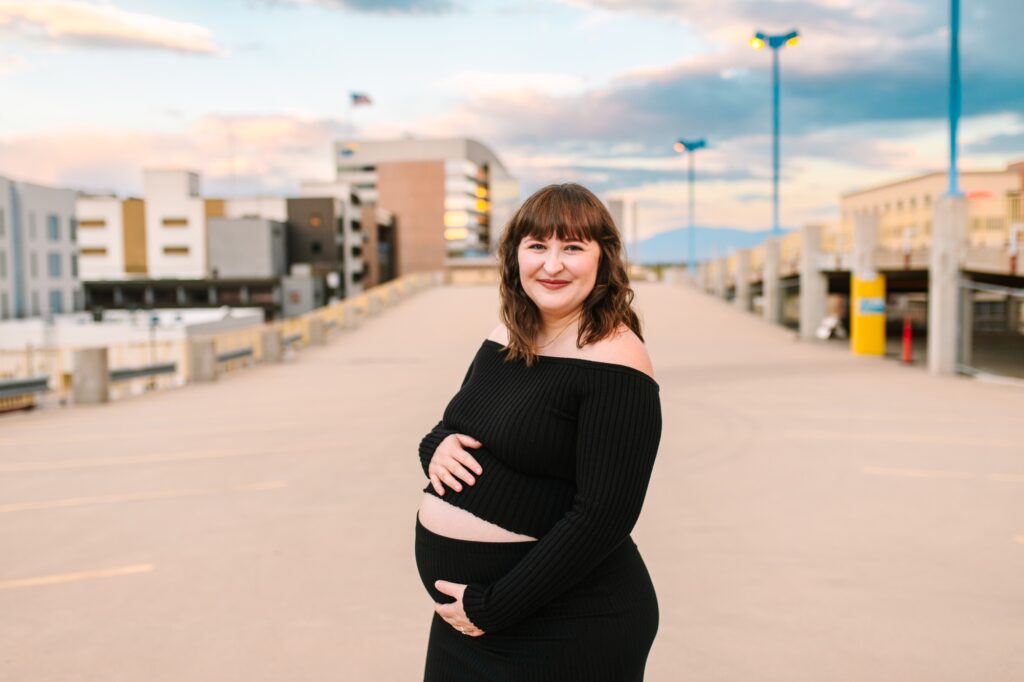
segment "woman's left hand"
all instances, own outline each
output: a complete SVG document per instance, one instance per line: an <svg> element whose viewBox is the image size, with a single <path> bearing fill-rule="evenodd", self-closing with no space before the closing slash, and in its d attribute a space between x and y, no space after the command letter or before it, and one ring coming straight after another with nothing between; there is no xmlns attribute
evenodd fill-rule
<svg viewBox="0 0 1024 682"><path fill-rule="evenodd" d="M445 604L435 603L435 610L444 620L464 634L470 636L478 636L483 635L484 631L478 628L468 619L463 608L462 597L467 585L440 580L436 580L434 585L438 591L456 598L456 602Z"/></svg>

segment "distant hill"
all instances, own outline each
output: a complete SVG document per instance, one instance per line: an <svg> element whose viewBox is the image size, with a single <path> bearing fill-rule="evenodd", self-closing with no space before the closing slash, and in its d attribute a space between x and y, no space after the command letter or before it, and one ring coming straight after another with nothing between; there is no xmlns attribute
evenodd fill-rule
<svg viewBox="0 0 1024 682"><path fill-rule="evenodd" d="M771 236L771 230L752 231L728 227L695 227L695 259L699 261L712 259L715 255L716 244L719 256L723 256L736 249L755 246L763 242L766 237ZM685 263L688 257L689 229L684 227L670 230L639 241L639 262L644 264L667 263ZM783 234L791 231L783 229Z"/></svg>

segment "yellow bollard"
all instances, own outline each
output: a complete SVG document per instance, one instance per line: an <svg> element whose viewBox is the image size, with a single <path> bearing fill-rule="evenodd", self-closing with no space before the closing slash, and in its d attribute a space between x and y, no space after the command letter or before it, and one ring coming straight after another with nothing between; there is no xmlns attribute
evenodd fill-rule
<svg viewBox="0 0 1024 682"><path fill-rule="evenodd" d="M874 355L883 356L885 352L886 337L885 320L885 276L874 272L874 277L870 279L862 279L853 274L851 276L851 307L850 311L851 339L851 351L856 355Z"/></svg>

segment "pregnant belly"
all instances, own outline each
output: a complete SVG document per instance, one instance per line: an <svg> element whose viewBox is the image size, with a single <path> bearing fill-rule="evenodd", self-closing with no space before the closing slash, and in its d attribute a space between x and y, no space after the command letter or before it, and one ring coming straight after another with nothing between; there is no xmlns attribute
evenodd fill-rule
<svg viewBox="0 0 1024 682"><path fill-rule="evenodd" d="M423 526L437 534L456 539L489 542L531 541L538 539L529 535L512 532L449 503L429 493L424 493L418 512L420 522Z"/></svg>

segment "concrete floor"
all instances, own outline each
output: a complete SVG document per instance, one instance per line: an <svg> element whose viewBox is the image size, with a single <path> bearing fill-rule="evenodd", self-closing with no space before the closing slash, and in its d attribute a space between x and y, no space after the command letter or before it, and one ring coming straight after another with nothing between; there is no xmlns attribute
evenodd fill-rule
<svg viewBox="0 0 1024 682"><path fill-rule="evenodd" d="M415 448L458 386L473 353L496 322L497 290L483 286L429 289L284 364L241 371L212 384L173 389L101 406L5 415L0 427L0 680L230 681L420 680L433 603L418 579L413 554L415 513L424 484ZM1024 389L961 378L937 378L880 358L855 358L840 346L794 341L794 335L688 288L640 283L637 300L661 392L665 427L650 492L634 535L659 593L661 622L648 665L648 681L1017 681L1024 675Z"/></svg>

